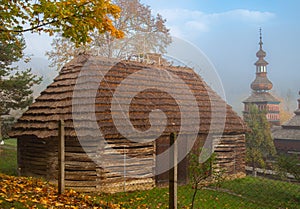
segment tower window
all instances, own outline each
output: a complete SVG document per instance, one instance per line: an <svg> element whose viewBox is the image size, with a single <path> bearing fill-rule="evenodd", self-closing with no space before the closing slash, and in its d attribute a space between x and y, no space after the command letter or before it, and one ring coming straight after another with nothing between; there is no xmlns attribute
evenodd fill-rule
<svg viewBox="0 0 300 209"><path fill-rule="evenodd" d="M266 72L266 66L257 66L257 71L258 73L265 72Z"/></svg>

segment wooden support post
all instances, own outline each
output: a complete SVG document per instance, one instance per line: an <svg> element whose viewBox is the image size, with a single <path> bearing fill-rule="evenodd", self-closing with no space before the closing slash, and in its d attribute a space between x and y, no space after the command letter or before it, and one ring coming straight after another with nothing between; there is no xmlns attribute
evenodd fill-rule
<svg viewBox="0 0 300 209"><path fill-rule="evenodd" d="M3 139L2 132L2 120L1 116L2 116L0 113L0 143L3 143L2 139L3 141L2 137Z"/></svg>
<svg viewBox="0 0 300 209"><path fill-rule="evenodd" d="M176 137L176 133L171 133L170 138L170 146L174 145L174 150L171 150L170 148L170 165L171 169L169 171L169 209L177 209L177 158L178 152L177 143L175 143Z"/></svg>
<svg viewBox="0 0 300 209"><path fill-rule="evenodd" d="M61 120L59 122L58 147L58 167L59 165L58 174L58 192L59 194L63 194L65 189L65 135L64 122L65 121Z"/></svg>

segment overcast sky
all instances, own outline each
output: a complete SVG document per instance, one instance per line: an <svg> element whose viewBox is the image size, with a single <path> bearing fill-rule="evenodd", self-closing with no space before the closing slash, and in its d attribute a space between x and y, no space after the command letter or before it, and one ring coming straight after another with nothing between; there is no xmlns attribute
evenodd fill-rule
<svg viewBox="0 0 300 209"><path fill-rule="evenodd" d="M218 74L223 85L228 103L232 105L237 112L241 112L242 106L241 101L247 97L250 93L250 83L254 80L255 74L255 68L254 64L257 59L255 55L259 47L259 28L262 27L263 37L263 47L267 54L266 59L269 63L268 68L268 74L269 78L274 84L274 93L282 97L291 89L296 103L296 98L300 98L297 93L300 89L300 52L300 14L299 10L300 6L300 1L292 0L271 0L267 1L257 0L164 0L142 0L140 1L150 6L154 13L160 13L167 21L167 25L170 29L172 35L187 41L193 44L197 47L208 57L215 67ZM44 57L45 51L51 49L49 37L26 33L27 47L26 51L38 57Z"/></svg>

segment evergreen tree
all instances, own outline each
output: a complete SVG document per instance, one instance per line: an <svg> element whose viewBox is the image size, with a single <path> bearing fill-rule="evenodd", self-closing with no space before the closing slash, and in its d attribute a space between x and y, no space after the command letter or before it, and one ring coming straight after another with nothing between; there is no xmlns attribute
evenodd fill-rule
<svg viewBox="0 0 300 209"><path fill-rule="evenodd" d="M31 87L36 84L40 83L41 79L31 73L31 68L24 71L19 71L18 67L11 67L12 63L21 60L24 56L23 51L25 47L25 43L23 37L16 35L11 35L9 39L0 32L0 140L2 140L2 136L1 127L2 125L1 116L7 114L12 110L23 109L27 107L33 100Z"/></svg>
<svg viewBox="0 0 300 209"><path fill-rule="evenodd" d="M246 160L247 164L253 168L253 174L256 175L256 168L259 167L265 168L266 164L266 160L270 157L275 156L276 152L275 148L271 134L269 121L268 123L265 112L258 109L256 105L251 105L249 113L245 117L245 121L251 130L250 132L246 134Z"/></svg>

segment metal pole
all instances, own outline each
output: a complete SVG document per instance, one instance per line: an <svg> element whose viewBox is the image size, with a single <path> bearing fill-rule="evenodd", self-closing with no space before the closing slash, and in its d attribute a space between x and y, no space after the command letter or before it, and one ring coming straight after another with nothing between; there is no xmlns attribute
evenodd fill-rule
<svg viewBox="0 0 300 209"><path fill-rule="evenodd" d="M65 121L61 120L59 122L59 132L58 137L59 135L58 148L58 163L59 167L58 174L58 192L59 194L63 194L65 189L65 128L64 122Z"/></svg>
<svg viewBox="0 0 300 209"><path fill-rule="evenodd" d="M176 139L176 133L171 133L170 138L170 148L173 144L174 150L170 149L170 162L171 168L169 171L169 209L177 209L177 158L178 152L177 143L175 143Z"/></svg>

